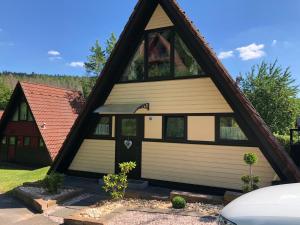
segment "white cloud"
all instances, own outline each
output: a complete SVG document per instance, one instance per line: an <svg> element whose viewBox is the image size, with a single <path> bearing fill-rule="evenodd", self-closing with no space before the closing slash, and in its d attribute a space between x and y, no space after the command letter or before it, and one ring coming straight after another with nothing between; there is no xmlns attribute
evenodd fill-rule
<svg viewBox="0 0 300 225"><path fill-rule="evenodd" d="M275 46L277 44L277 40L273 40L271 46Z"/></svg>
<svg viewBox="0 0 300 225"><path fill-rule="evenodd" d="M49 50L48 53L49 56L60 56L61 54L61 53L55 50Z"/></svg>
<svg viewBox="0 0 300 225"><path fill-rule="evenodd" d="M263 49L264 49L264 44L260 44L258 45L255 43L250 44L250 45L237 48L236 49L239 53L240 58L245 61L248 60L264 57L263 56L266 54Z"/></svg>
<svg viewBox="0 0 300 225"><path fill-rule="evenodd" d="M84 66L84 62L78 61L76 61L66 64L72 67L79 68L83 68Z"/></svg>
<svg viewBox="0 0 300 225"><path fill-rule="evenodd" d="M223 51L219 53L218 56L220 59L224 59L229 58L234 56L234 52L232 51Z"/></svg>

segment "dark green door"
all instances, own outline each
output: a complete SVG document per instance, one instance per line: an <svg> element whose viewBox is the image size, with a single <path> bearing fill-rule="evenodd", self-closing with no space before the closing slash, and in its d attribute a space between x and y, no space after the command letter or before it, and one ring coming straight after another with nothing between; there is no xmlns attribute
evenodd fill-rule
<svg viewBox="0 0 300 225"><path fill-rule="evenodd" d="M141 176L141 156L142 140L144 127L143 126L143 117L139 116L117 116L116 119L117 128L116 131L116 162L115 166L116 172L119 172L119 163L132 161L137 163L136 168L129 174L129 178L134 179L139 179Z"/></svg>

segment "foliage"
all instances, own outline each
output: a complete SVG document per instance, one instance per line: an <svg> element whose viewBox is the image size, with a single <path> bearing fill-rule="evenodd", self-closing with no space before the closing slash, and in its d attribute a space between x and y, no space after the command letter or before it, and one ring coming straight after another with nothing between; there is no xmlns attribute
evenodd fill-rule
<svg viewBox="0 0 300 225"><path fill-rule="evenodd" d="M63 185L64 179L64 175L59 173L52 172L44 178L43 183L44 188L50 193L53 194L57 193L59 188L61 188Z"/></svg>
<svg viewBox="0 0 300 225"><path fill-rule="evenodd" d="M8 101L9 101L11 95L11 91L7 85L2 81L0 79L0 109L3 109L4 110L6 106Z"/></svg>
<svg viewBox="0 0 300 225"><path fill-rule="evenodd" d="M85 68L88 75L90 79L84 80L83 80L82 84L83 88L83 92L85 96L88 96L90 92L94 86L96 82L97 78L100 74L103 68L113 49L116 43L116 38L113 32L110 37L106 41L105 48L102 48L97 39L95 43L90 49L90 54L87 58L87 62L85 62Z"/></svg>
<svg viewBox="0 0 300 225"><path fill-rule="evenodd" d="M270 64L263 62L260 64L253 67L250 72L245 75L247 76L241 80L241 88L247 97L249 99L273 132L280 134L287 134L290 128L294 126L294 124L297 112L297 103L296 98L298 90L298 86L295 85L295 81L292 76L290 68L283 68L277 64L277 60L276 62Z"/></svg>
<svg viewBox="0 0 300 225"><path fill-rule="evenodd" d="M183 197L179 196L175 196L172 200L172 207L176 209L182 209L186 207L186 201Z"/></svg>
<svg viewBox="0 0 300 225"><path fill-rule="evenodd" d="M243 158L245 163L248 165L249 165L249 175L245 175L241 177L242 182L244 183L243 186L243 190L245 193L248 192L258 189L259 187L258 185L260 181L260 179L258 176L254 176L252 170L252 166L257 163L258 159L257 155L254 153L246 153Z"/></svg>
<svg viewBox="0 0 300 225"><path fill-rule="evenodd" d="M247 153L244 155L244 159L245 163L252 166L253 164L257 163L257 159L258 161L256 154L252 153Z"/></svg>
<svg viewBox="0 0 300 225"><path fill-rule="evenodd" d="M128 183L127 176L129 172L133 170L136 166L136 162L124 162L119 164L120 172L119 174L109 174L103 177L104 184L103 189L110 194L113 199L120 199L124 198L126 189L128 187Z"/></svg>
<svg viewBox="0 0 300 225"><path fill-rule="evenodd" d="M288 154L289 153L290 155L290 136L288 135L284 135L274 134L274 135L277 139L284 147Z"/></svg>
<svg viewBox="0 0 300 225"><path fill-rule="evenodd" d="M10 191L26 182L35 182L44 179L45 176L49 168L50 167L46 167L38 169L33 170L30 168L15 165L9 164L1 163L0 168L0 193L4 193Z"/></svg>

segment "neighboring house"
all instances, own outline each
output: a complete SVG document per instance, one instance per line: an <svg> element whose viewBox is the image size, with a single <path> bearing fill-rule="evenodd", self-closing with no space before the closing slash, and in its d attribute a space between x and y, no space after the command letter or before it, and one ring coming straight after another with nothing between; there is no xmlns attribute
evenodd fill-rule
<svg viewBox="0 0 300 225"><path fill-rule="evenodd" d="M106 64L82 113L78 118L51 169L56 171L74 175L99 177L104 174L118 172L118 163L126 161L135 161L138 167L130 174L131 178L148 180L153 184L172 186L200 190L204 188L222 192L226 189L241 189L241 176L248 173L248 167L243 161L243 154L250 152L256 153L259 159L253 170L261 179L261 186L271 185L273 181L279 179L283 182L295 182L300 181L299 171L256 111L240 90L204 39L173 0L140 0L129 20L111 56Z"/></svg>
<svg viewBox="0 0 300 225"><path fill-rule="evenodd" d="M17 84L9 102L5 110L0 123L0 161L4 161L34 165L50 165L58 153L83 105L83 98L80 92L38 84L22 82Z"/></svg>

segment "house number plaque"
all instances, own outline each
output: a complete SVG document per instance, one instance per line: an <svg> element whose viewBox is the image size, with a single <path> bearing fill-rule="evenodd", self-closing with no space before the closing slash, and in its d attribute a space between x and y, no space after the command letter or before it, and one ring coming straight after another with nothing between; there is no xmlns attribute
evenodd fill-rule
<svg viewBox="0 0 300 225"><path fill-rule="evenodd" d="M131 140L125 140L124 143L125 147L129 150L131 148L132 144L133 144Z"/></svg>

